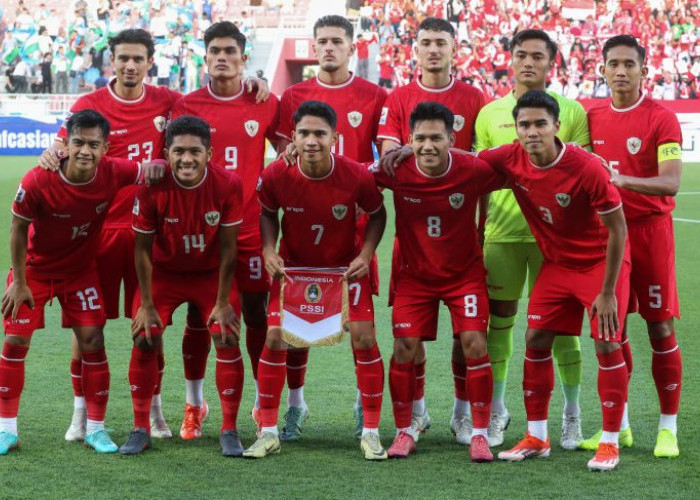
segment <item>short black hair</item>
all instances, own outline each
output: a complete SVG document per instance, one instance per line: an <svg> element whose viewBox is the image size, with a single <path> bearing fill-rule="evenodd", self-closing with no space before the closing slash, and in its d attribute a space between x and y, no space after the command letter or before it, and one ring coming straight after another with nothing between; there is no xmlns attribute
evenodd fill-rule
<svg viewBox="0 0 700 500"><path fill-rule="evenodd" d="M646 57L646 49L640 45L638 41L634 36L624 34L615 36L607 40L602 49L604 63L606 62L609 51L614 47L623 46L629 47L635 49L638 55L640 65L643 65Z"/></svg>
<svg viewBox="0 0 700 500"><path fill-rule="evenodd" d="M426 17L419 25L416 31L416 34L423 30L435 31L442 32L446 32L450 34L453 39L455 38L455 32L454 28L450 22L444 19L433 17Z"/></svg>
<svg viewBox="0 0 700 500"><path fill-rule="evenodd" d="M553 41L545 31L537 29L528 29L517 32L510 41L511 52L515 52L515 47L521 46L524 41L529 40L541 40L545 43L550 56L550 60L554 60L557 54L558 50L557 44Z"/></svg>
<svg viewBox="0 0 700 500"><path fill-rule="evenodd" d="M352 23L345 17L338 15L327 15L318 19L313 26L313 35L315 39L316 37L318 29L325 27L334 27L343 29L345 32L347 37L352 41L354 36L354 29Z"/></svg>
<svg viewBox="0 0 700 500"><path fill-rule="evenodd" d="M200 137L206 149L210 148L211 136L210 125L204 120L198 117L190 115L183 115L170 122L166 129L165 145L167 149L172 145L174 138L181 135L191 135Z"/></svg>
<svg viewBox="0 0 700 500"><path fill-rule="evenodd" d="M70 137L72 133L80 130L98 127L101 131L103 139L107 141L110 130L110 125L107 119L100 113L92 109L84 109L73 114L67 119L66 124L67 137Z"/></svg>
<svg viewBox="0 0 700 500"><path fill-rule="evenodd" d="M313 116L318 117L326 121L330 126L332 130L336 130L337 116L333 108L326 103L319 101L309 100L301 103L292 117L296 126L305 116Z"/></svg>
<svg viewBox="0 0 700 500"><path fill-rule="evenodd" d="M207 49L211 41L216 38L233 38L237 45L239 46L241 53L245 53L246 37L231 21L221 21L213 24L205 31L204 36L205 49Z"/></svg>
<svg viewBox="0 0 700 500"><path fill-rule="evenodd" d="M452 111L445 106L437 102L431 101L426 101L418 104L414 109L410 115L409 122L409 126L412 133L418 122L433 120L439 120L444 122L448 135L452 132L454 124L454 115Z"/></svg>
<svg viewBox="0 0 700 500"><path fill-rule="evenodd" d="M115 36L110 38L108 43L109 45L110 51L114 56L115 52L115 48L119 45L124 44L140 44L146 46L148 58L154 57L155 49L154 42L152 36L148 31L141 29L125 29L116 34Z"/></svg>
<svg viewBox="0 0 700 500"><path fill-rule="evenodd" d="M559 119L559 106L556 100L544 91L542 90L530 90L519 98L515 107L512 112L514 120L516 120L521 109L526 108L536 108L545 109L553 118L556 123Z"/></svg>

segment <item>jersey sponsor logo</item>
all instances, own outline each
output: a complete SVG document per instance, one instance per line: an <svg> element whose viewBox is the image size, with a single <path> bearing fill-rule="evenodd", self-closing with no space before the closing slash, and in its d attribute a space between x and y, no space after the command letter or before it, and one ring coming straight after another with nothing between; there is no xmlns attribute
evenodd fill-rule
<svg viewBox="0 0 700 500"><path fill-rule="evenodd" d="M334 217L338 220L342 220L346 215L348 211L348 207L345 205L339 204L332 206L332 210Z"/></svg>
<svg viewBox="0 0 700 500"><path fill-rule="evenodd" d="M605 143L605 141L603 140L593 140L593 144L596 145L604 145Z"/></svg>
<svg viewBox="0 0 700 500"><path fill-rule="evenodd" d="M250 137L254 137L257 133L259 128L259 122L254 120L249 120L244 123L244 127L246 131Z"/></svg>
<svg viewBox="0 0 700 500"><path fill-rule="evenodd" d="M393 324L393 328L398 329L405 328L409 328L413 325L410 322L408 323L397 323Z"/></svg>
<svg viewBox="0 0 700 500"><path fill-rule="evenodd" d="M636 137L631 137L627 139L627 144L626 142L628 152L633 155L637 153L638 153L641 148L642 144L642 140L640 138Z"/></svg>
<svg viewBox="0 0 700 500"><path fill-rule="evenodd" d="M310 283L305 289L304 294L305 300L309 303L313 304L317 303L321 300L322 296L322 290L317 283Z"/></svg>
<svg viewBox="0 0 700 500"><path fill-rule="evenodd" d="M97 214L101 214L105 209L108 205L108 202L104 202L98 205L97 205L95 209Z"/></svg>
<svg viewBox="0 0 700 500"><path fill-rule="evenodd" d="M454 115L454 130L459 133L462 129L465 123L465 118L461 115Z"/></svg>
<svg viewBox="0 0 700 500"><path fill-rule="evenodd" d="M71 214L52 213L52 216L55 217L63 219L66 219L71 217Z"/></svg>
<svg viewBox="0 0 700 500"><path fill-rule="evenodd" d="M140 215L139 214L140 203L138 197L134 197L134 202L132 210L132 214L136 216Z"/></svg>
<svg viewBox="0 0 700 500"><path fill-rule="evenodd" d="M172 224L180 222L178 218L173 218L165 217L165 219L164 219L166 223L170 223Z"/></svg>
<svg viewBox="0 0 700 500"><path fill-rule="evenodd" d="M388 107L383 107L381 111L380 119L379 121L379 125L386 125L388 114Z"/></svg>
<svg viewBox="0 0 700 500"><path fill-rule="evenodd" d="M352 111L347 113L348 120L350 124L353 128L357 128L360 124L362 120L363 116L360 112L356 111Z"/></svg>
<svg viewBox="0 0 700 500"><path fill-rule="evenodd" d="M165 117L163 116L158 116L153 119L154 126L158 132L162 132L165 130L167 121Z"/></svg>
<svg viewBox="0 0 700 500"><path fill-rule="evenodd" d="M530 314L526 316L528 317L526 318L534 320L540 320L542 319L541 315L534 314Z"/></svg>
<svg viewBox="0 0 700 500"><path fill-rule="evenodd" d="M452 193L448 198L450 206L454 209L458 209L462 207L465 199L464 194L460 193Z"/></svg>
<svg viewBox="0 0 700 500"><path fill-rule="evenodd" d="M300 207L286 207L285 210L290 212L297 213L302 213L304 212L304 208Z"/></svg>
<svg viewBox="0 0 700 500"><path fill-rule="evenodd" d="M26 192L22 185L20 184L16 193L15 200L13 200L17 203L22 203L25 197L26 193Z"/></svg>
<svg viewBox="0 0 700 500"><path fill-rule="evenodd" d="M414 198L405 196L403 197L404 201L411 203L419 204L421 203L421 199L419 198Z"/></svg>
<svg viewBox="0 0 700 500"><path fill-rule="evenodd" d="M570 205L571 199L570 195L565 193L558 193L554 196L557 202L562 208L566 208Z"/></svg>
<svg viewBox="0 0 700 500"><path fill-rule="evenodd" d="M219 224L220 218L220 213L217 211L210 211L205 214L205 220L207 224L213 227L217 226Z"/></svg>

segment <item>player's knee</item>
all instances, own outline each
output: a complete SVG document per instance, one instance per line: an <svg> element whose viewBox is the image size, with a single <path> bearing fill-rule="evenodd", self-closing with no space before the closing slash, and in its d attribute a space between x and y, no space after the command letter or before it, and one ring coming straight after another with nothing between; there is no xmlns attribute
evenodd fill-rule
<svg viewBox="0 0 700 500"><path fill-rule="evenodd" d="M154 335L152 331L151 336L150 344L147 338L143 332L134 338L134 346L138 349L148 350L155 349L160 349L161 341L161 335Z"/></svg>
<svg viewBox="0 0 700 500"><path fill-rule="evenodd" d="M651 322L647 323L647 327L650 340L661 340L666 338L670 336L674 331L673 319L663 320L665 321L655 322Z"/></svg>
<svg viewBox="0 0 700 500"><path fill-rule="evenodd" d="M461 345L464 357L469 358L479 358L485 356L487 353L487 344L484 332L469 331L471 332L462 332L460 335Z"/></svg>
<svg viewBox="0 0 700 500"><path fill-rule="evenodd" d="M267 332L265 344L269 349L274 350L279 350L283 348L284 344L282 340L281 329L279 328L270 328Z"/></svg>
<svg viewBox="0 0 700 500"><path fill-rule="evenodd" d="M414 361L417 353L419 349L420 339L416 338L397 338L394 342L394 357L398 363L402 363Z"/></svg>
<svg viewBox="0 0 700 500"><path fill-rule="evenodd" d="M242 295L241 305L243 317L246 327L253 328L261 326L266 324L267 316L267 305L266 294L249 294L247 293Z"/></svg>
<svg viewBox="0 0 700 500"><path fill-rule="evenodd" d="M95 350L104 348L104 342L103 331L101 327L80 327L74 329L78 344L79 350L82 352Z"/></svg>
<svg viewBox="0 0 700 500"><path fill-rule="evenodd" d="M30 345L31 338L23 336L8 334L6 334L4 343L12 346L27 347Z"/></svg>
<svg viewBox="0 0 700 500"><path fill-rule="evenodd" d="M518 300L507 301L490 299L489 302L489 310L492 315L505 318L517 315L518 307Z"/></svg>
<svg viewBox="0 0 700 500"><path fill-rule="evenodd" d="M550 348L551 350L556 335L551 331L528 328L526 332L525 339L527 347L545 349Z"/></svg>
<svg viewBox="0 0 700 500"><path fill-rule="evenodd" d="M621 348L621 343L617 342L595 341L595 350L597 354L608 354L613 352Z"/></svg>
<svg viewBox="0 0 700 500"><path fill-rule="evenodd" d="M364 322L350 322L350 330L353 347L359 349L370 349L376 342L375 330L372 322L362 321Z"/></svg>
<svg viewBox="0 0 700 500"><path fill-rule="evenodd" d="M239 341L237 337L231 333L228 333L224 339L220 333L211 333L212 342L216 348L238 347Z"/></svg>
<svg viewBox="0 0 700 500"><path fill-rule="evenodd" d="M206 328L204 321L201 314L196 305L192 303L188 303L187 306L186 325L190 328Z"/></svg>

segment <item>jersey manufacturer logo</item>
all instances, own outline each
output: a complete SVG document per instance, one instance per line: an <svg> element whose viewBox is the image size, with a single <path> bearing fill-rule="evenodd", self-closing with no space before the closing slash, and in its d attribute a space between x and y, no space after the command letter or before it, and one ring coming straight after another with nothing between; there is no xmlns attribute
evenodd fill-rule
<svg viewBox="0 0 700 500"><path fill-rule="evenodd" d="M631 137L627 139L627 144L626 142L628 152L633 155L637 153L638 153L641 148L642 144L642 140L640 138L636 137Z"/></svg>
<svg viewBox="0 0 700 500"><path fill-rule="evenodd" d="M205 220L207 224L213 227L217 226L219 224L220 218L220 213L217 211L210 211L205 214Z"/></svg>
<svg viewBox="0 0 700 500"><path fill-rule="evenodd" d="M514 185L526 192L527 192L531 191L526 187L516 182Z"/></svg>
<svg viewBox="0 0 700 500"><path fill-rule="evenodd" d="M305 289L304 294L305 300L309 303L317 303L321 300L322 296L322 291L320 287L317 283L310 283Z"/></svg>
<svg viewBox="0 0 700 500"><path fill-rule="evenodd" d="M388 107L383 107L381 111L380 119L379 121L379 125L386 125L388 114Z"/></svg>
<svg viewBox="0 0 700 500"><path fill-rule="evenodd" d="M613 407L618 405L618 403L611 401L606 401L601 404L606 408L613 408Z"/></svg>
<svg viewBox="0 0 700 500"><path fill-rule="evenodd" d="M569 206L571 199L570 195L569 195L565 193L558 193L554 196L557 202L561 207L565 208Z"/></svg>
<svg viewBox="0 0 700 500"><path fill-rule="evenodd" d="M163 116L158 116L153 119L154 126L158 132L162 132L165 130L167 121L165 117Z"/></svg>
<svg viewBox="0 0 700 500"><path fill-rule="evenodd" d="M460 193L452 193L448 198L450 206L454 209L458 209L462 207L465 199L464 194Z"/></svg>
<svg viewBox="0 0 700 500"><path fill-rule="evenodd" d="M16 193L15 200L13 200L17 203L22 203L25 197L26 193L26 192L21 184L20 184Z"/></svg>
<svg viewBox="0 0 700 500"><path fill-rule="evenodd" d="M250 137L254 137L257 133L259 128L259 122L254 120L249 120L244 123L244 127L246 131Z"/></svg>
<svg viewBox="0 0 700 500"><path fill-rule="evenodd" d="M164 219L166 223L174 224L179 222L179 220L180 219L176 218L165 217Z"/></svg>
<svg viewBox="0 0 700 500"><path fill-rule="evenodd" d="M665 390L668 391L673 391L677 389L679 384L673 383L664 387Z"/></svg>
<svg viewBox="0 0 700 500"><path fill-rule="evenodd" d="M134 197L134 202L132 210L132 214L136 216L140 215L139 214L139 206L140 206L138 197Z"/></svg>
<svg viewBox="0 0 700 500"><path fill-rule="evenodd" d="M357 128L360 124L362 120L363 116L361 112L355 111L351 111L350 113L349 111L347 116L350 124L353 128Z"/></svg>
<svg viewBox="0 0 700 500"><path fill-rule="evenodd" d="M342 220L346 215L348 211L348 207L344 205L340 204L332 206L332 210L334 217L338 220Z"/></svg>
<svg viewBox="0 0 700 500"><path fill-rule="evenodd" d="M454 115L454 130L459 133L462 129L465 123L465 118L461 115Z"/></svg>
<svg viewBox="0 0 700 500"><path fill-rule="evenodd" d="M67 219L71 217L71 215L70 214L52 213L52 216L55 217L63 219Z"/></svg>
<svg viewBox="0 0 700 500"><path fill-rule="evenodd" d="M108 202L104 202L98 205L97 205L95 209L97 214L101 214L105 209L108 205Z"/></svg>

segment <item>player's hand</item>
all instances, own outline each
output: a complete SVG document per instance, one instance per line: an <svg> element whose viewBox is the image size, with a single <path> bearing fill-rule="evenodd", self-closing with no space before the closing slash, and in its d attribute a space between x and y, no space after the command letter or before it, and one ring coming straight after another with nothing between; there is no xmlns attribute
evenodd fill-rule
<svg viewBox="0 0 700 500"><path fill-rule="evenodd" d="M276 252L272 251L268 252L264 252L265 268L269 275L275 279L279 279L283 277L290 279L286 272L284 268L284 261Z"/></svg>
<svg viewBox="0 0 700 500"><path fill-rule="evenodd" d="M614 293L606 292L601 292L596 298L592 305L590 314L591 318L596 314L598 321L598 340L610 341L619 329L619 320L617 312L617 299Z"/></svg>
<svg viewBox="0 0 700 500"><path fill-rule="evenodd" d="M163 329L163 323L157 311L153 305L147 306L141 305L133 319L131 328L132 338L134 339L139 335L141 331L145 331L146 342L150 347L152 344L151 329L156 327L159 331Z"/></svg>
<svg viewBox="0 0 700 500"><path fill-rule="evenodd" d="M281 159L285 161L286 165L290 166L296 163L298 155L297 147L293 144L295 143L291 143L286 146L285 151L279 154L277 160Z"/></svg>
<svg viewBox="0 0 700 500"><path fill-rule="evenodd" d="M270 94L270 92L267 80L255 77L247 77L244 82L246 92L250 93L257 89L256 96L256 103L260 103L266 101Z"/></svg>
<svg viewBox="0 0 700 500"><path fill-rule="evenodd" d="M60 167L60 161L68 155L65 151L56 149L52 147L47 148L49 149L44 150L40 156L38 161L38 165L43 169L53 171L58 171Z"/></svg>
<svg viewBox="0 0 700 500"><path fill-rule="evenodd" d="M343 278L348 281L356 281L362 278L368 274L370 269L370 259L360 255L352 261L348 267L347 271L343 274Z"/></svg>
<svg viewBox="0 0 700 500"><path fill-rule="evenodd" d="M619 174L619 171L615 169L611 169L612 171L610 182L614 185L619 188L625 188L626 184L627 177L623 175Z"/></svg>
<svg viewBox="0 0 700 500"><path fill-rule="evenodd" d="M206 326L210 327L215 323L219 324L221 331L221 336L222 344L226 346L228 334L231 333L235 336L236 340L240 340L240 321L236 315L231 305L228 302L224 304L216 304L211 313Z"/></svg>
<svg viewBox="0 0 700 500"><path fill-rule="evenodd" d="M148 185L153 185L159 183L163 178L165 174L167 162L165 160L157 159L151 161L142 163L143 175L144 182Z"/></svg>
<svg viewBox="0 0 700 500"><path fill-rule="evenodd" d="M8 287L2 299L2 314L3 318L11 317L14 322L17 318L18 312L22 304L26 302L30 308L34 308L35 303L30 289L26 284L20 285L13 281Z"/></svg>
<svg viewBox="0 0 700 500"><path fill-rule="evenodd" d="M411 147L407 145L402 146L398 146L385 152L379 160L379 166L384 173L392 177L395 176L395 169L405 160L413 155L413 151Z"/></svg>

